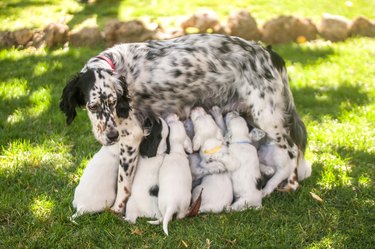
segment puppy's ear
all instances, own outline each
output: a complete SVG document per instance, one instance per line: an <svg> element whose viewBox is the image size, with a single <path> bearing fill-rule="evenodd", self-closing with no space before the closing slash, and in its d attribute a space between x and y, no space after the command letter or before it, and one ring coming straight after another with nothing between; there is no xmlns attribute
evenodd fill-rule
<svg viewBox="0 0 375 249"><path fill-rule="evenodd" d="M159 145L162 138L161 131L162 133L162 123L155 119L153 119L147 118L144 124L144 127L149 127L147 128L149 131L149 135L145 137L144 138L140 145L140 152L142 156L152 157L156 156Z"/></svg>
<svg viewBox="0 0 375 249"><path fill-rule="evenodd" d="M121 76L119 78L123 91L122 96L118 95L116 108L117 116L121 118L128 118L129 114L129 113L131 110L130 103L130 99L127 84L125 80L125 77Z"/></svg>
<svg viewBox="0 0 375 249"><path fill-rule="evenodd" d="M83 106L84 104L84 97L80 87L79 86L80 77L81 75L79 74L74 75L72 78L67 84L63 90L59 105L60 109L63 113L65 113L66 118L66 122L69 126L70 125L72 121L73 121L77 114L75 110L77 106Z"/></svg>

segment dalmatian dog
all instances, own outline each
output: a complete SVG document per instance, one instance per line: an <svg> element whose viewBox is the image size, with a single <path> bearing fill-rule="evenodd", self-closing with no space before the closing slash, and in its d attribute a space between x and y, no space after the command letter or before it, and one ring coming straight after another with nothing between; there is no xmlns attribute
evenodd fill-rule
<svg viewBox="0 0 375 249"><path fill-rule="evenodd" d="M249 136L249 131L245 120L236 112L229 112L225 118L226 125L228 130L228 134L229 150L232 156L236 157L240 161L240 165L236 168L228 169L230 173L233 186L234 201L229 210L241 211L251 207L260 208L262 204L261 177L259 166L259 161L256 148L251 143Z"/></svg>
<svg viewBox="0 0 375 249"><path fill-rule="evenodd" d="M164 120L160 117L160 121L162 125L161 138L157 151L156 156L152 157L140 157L137 167L132 187L132 193L126 205L125 220L133 224L136 222L137 217L155 218L160 219L161 215L158 206L159 178L159 170L162 164L168 148L167 139L169 132L168 126Z"/></svg>
<svg viewBox="0 0 375 249"><path fill-rule="evenodd" d="M224 110L237 110L244 114L248 125L264 130L270 138L274 139L285 155L291 157L283 167L290 168L294 162L294 155L290 154L290 150L296 150L298 154L297 164L303 162L307 139L306 129L297 112L289 85L285 64L282 58L269 47L265 48L255 42L247 41L238 37L215 34L194 34L168 40L120 44L108 49L93 57L84 65L83 69L68 82L63 91L59 107L65 114L69 125L77 115L75 108L86 106L96 139L104 145L114 144L119 138L119 123L121 118L127 119L131 109L142 127L146 119L161 116L166 113L175 113L183 119L189 115L185 112L196 105L210 108L215 105ZM131 183L132 175L125 169L126 181ZM119 205L128 194L124 193L114 204ZM136 144L129 141L128 147L136 148ZM120 186L117 191L125 191L124 186ZM132 128L128 127L125 131L129 132Z"/></svg>
<svg viewBox="0 0 375 249"><path fill-rule="evenodd" d="M162 218L155 221L150 221L149 224L159 224L162 220L163 226L163 230L167 236L168 234L168 224L174 214L177 214L177 219L182 219L188 214L190 205L191 196L192 178L189 166L189 162L185 152L192 153L192 146L191 141L187 135L183 124L175 113L167 116L166 121L170 129L169 137L170 149L170 153L165 156L160 169L159 176L159 185L158 206L162 216Z"/></svg>
<svg viewBox="0 0 375 249"><path fill-rule="evenodd" d="M76 213L72 217L73 220L84 213L92 213L99 212L111 207L115 200L116 196L116 184L119 161L119 143L108 146L103 146L94 156L89 162L85 169L75 190L73 203L73 207L76 209Z"/></svg>

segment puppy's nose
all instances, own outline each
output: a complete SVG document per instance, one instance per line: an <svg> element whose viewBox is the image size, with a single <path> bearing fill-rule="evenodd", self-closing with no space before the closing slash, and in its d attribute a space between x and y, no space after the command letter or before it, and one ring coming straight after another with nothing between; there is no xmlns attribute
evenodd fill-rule
<svg viewBox="0 0 375 249"><path fill-rule="evenodd" d="M119 136L119 132L117 130L113 129L111 130L109 130L111 131L107 133L107 135L108 139L112 141L116 140Z"/></svg>

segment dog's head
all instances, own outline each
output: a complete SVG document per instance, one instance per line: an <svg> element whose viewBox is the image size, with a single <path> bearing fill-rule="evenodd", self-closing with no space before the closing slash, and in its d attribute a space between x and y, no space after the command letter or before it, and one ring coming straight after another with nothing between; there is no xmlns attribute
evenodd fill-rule
<svg viewBox="0 0 375 249"><path fill-rule="evenodd" d="M128 95L127 83L125 81L124 77L116 75L110 70L102 69L93 69L88 68L73 77L67 84L63 90L62 96L60 102L60 109L66 114L66 121L68 125L73 121L77 114L76 107L86 107L93 128L93 132L96 138L101 144L106 145L112 144L118 141L119 135L118 127L121 122L120 120L128 117L130 110L130 99Z"/></svg>

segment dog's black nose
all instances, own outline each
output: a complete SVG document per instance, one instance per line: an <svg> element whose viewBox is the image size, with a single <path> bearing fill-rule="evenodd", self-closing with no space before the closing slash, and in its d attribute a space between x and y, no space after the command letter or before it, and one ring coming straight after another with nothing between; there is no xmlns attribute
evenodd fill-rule
<svg viewBox="0 0 375 249"><path fill-rule="evenodd" d="M111 129L111 131L107 133L107 136L110 141L114 141L115 140L119 137L119 133L118 131L113 129L112 131Z"/></svg>

